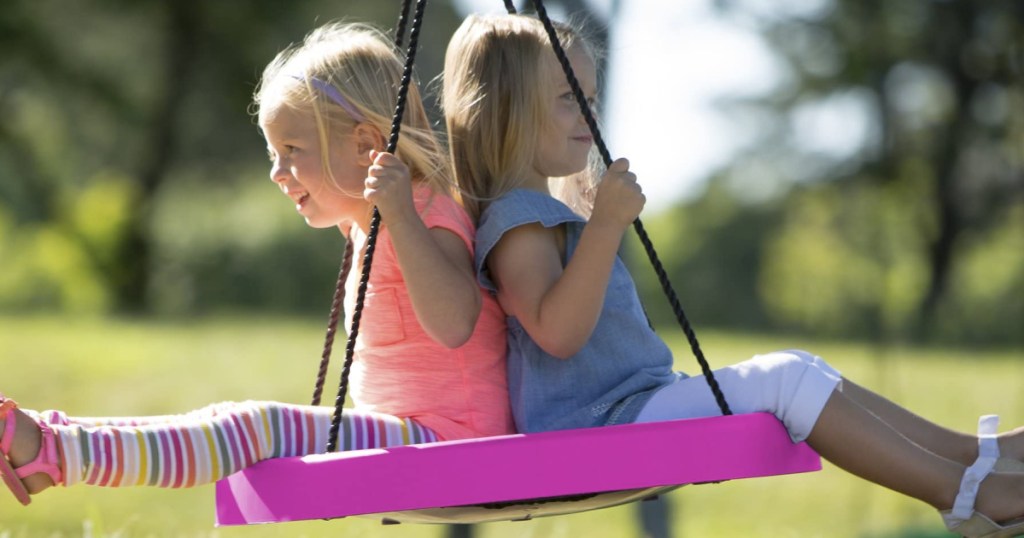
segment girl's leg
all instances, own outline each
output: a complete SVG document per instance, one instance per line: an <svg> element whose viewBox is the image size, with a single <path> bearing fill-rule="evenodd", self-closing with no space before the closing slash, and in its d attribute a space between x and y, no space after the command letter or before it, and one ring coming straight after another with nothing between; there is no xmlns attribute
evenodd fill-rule
<svg viewBox="0 0 1024 538"><path fill-rule="evenodd" d="M970 465L978 456L978 437L948 429L925 419L885 398L844 378L843 392L848 398L879 418L901 434L917 444L938 455L965 465Z"/></svg>
<svg viewBox="0 0 1024 538"><path fill-rule="evenodd" d="M906 438L878 417L840 391L835 391L826 404L806 441L823 457L840 467L862 478L923 501L940 510L948 509L953 506L966 466L936 454ZM1005 521L1024 515L1024 474L991 474L981 484L975 506L977 511L996 521Z"/></svg>
<svg viewBox="0 0 1024 538"><path fill-rule="evenodd" d="M976 436L948 429L919 416L879 395L844 378L843 391L846 396L880 418L909 439L933 452L946 458L967 465L971 464L978 456L978 440ZM1024 461L1024 427L999 436L1000 454L1008 458Z"/></svg>
<svg viewBox="0 0 1024 538"><path fill-rule="evenodd" d="M940 509L951 508L965 469L964 465L937 455L900 434L877 416L845 394L839 374L812 355L797 350L765 355L716 371L715 375L734 413L772 412L783 422L794 441L807 440L824 458L861 477L924 501ZM638 422L719 415L720 412L702 376L682 380L659 390L640 413ZM998 521L1024 515L1024 475L992 474L982 484L976 506L979 511Z"/></svg>
<svg viewBox="0 0 1024 538"><path fill-rule="evenodd" d="M215 481L263 459L320 453L325 450L333 409L266 402L223 403L204 416L182 415L181 420L137 426L85 426L69 420L67 424L43 425L56 433L65 486L80 483L111 487L137 485L165 487L187 487ZM409 420L379 414L345 411L339 434L339 448L347 450L437 441L435 433ZM21 419L12 452L12 459L31 459L38 450L39 424L27 415L17 411ZM53 484L48 477L31 476L24 482L33 493Z"/></svg>
<svg viewBox="0 0 1024 538"><path fill-rule="evenodd" d="M25 409L26 413L35 418L40 418L53 425L77 425L89 427L94 426L141 426L151 424L162 424L180 422L196 419L206 419L238 404L234 402L223 402L211 404L184 414L168 415L158 415L123 417L89 417L69 416L61 410L49 410L38 412Z"/></svg>

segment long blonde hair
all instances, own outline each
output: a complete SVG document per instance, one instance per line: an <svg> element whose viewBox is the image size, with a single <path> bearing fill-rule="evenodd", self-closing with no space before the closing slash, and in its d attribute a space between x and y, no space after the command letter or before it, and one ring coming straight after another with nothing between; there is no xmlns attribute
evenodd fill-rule
<svg viewBox="0 0 1024 538"><path fill-rule="evenodd" d="M548 36L540 21L532 17L519 15L469 16L453 35L446 53L444 75L443 99L452 165L465 207L476 220L487 203L515 188L532 165L537 151L537 132L548 120L549 114L546 90L552 82L545 77L549 65L557 65ZM589 214L594 172L591 167L578 175L552 182L554 195L578 212ZM576 30L564 24L556 24L556 32L565 49L581 44L591 56L595 52Z"/></svg>
<svg viewBox="0 0 1024 538"><path fill-rule="evenodd" d="M371 26L359 23L331 22L312 31L301 44L294 44L278 54L265 69L254 94L254 114L266 113L280 106L311 112L316 122L325 172L332 178L329 162L331 137L335 133L347 133L358 123L370 123L386 137L390 133L392 118L404 65L400 53L385 34ZM396 155L407 165L414 180L426 182L434 191L454 195L455 191L450 165L445 151L430 123L416 82L410 84ZM338 92L350 107L348 111L316 85L325 83Z"/></svg>

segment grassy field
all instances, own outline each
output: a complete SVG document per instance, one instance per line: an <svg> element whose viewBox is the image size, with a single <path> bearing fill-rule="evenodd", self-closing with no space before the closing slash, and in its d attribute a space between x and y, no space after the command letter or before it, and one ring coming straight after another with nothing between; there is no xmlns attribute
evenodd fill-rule
<svg viewBox="0 0 1024 538"><path fill-rule="evenodd" d="M219 400L264 399L307 402L321 346L322 324L312 319L221 319L173 323L10 317L0 317L0 389L29 409L57 408L81 416L162 414L182 412ZM724 537L840 537L945 536L938 515L923 505L854 478L826 463L823 472L689 487L667 495L675 536ZM735 362L758 352L790 347L804 347L826 357L849 377L934 420L957 429L973 431L979 413L999 413L1005 427L1024 424L1024 350L990 351L902 348L877 349L863 344L791 341L775 337L706 332L701 339L713 366ZM446 529L432 526L383 526L370 518L241 528L213 528L213 487L169 491L145 488L105 489L80 486L50 490L22 509L11 496L0 490L0 537L45 536L216 536L225 538L267 536L442 537ZM602 511L527 522L490 524L479 527L477 537L639 537L635 505ZM670 342L678 352L680 370L696 370L679 336Z"/></svg>

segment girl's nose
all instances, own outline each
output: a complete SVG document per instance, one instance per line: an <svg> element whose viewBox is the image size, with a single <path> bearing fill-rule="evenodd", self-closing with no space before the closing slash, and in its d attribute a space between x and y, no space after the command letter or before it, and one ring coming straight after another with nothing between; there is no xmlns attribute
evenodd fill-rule
<svg viewBox="0 0 1024 538"><path fill-rule="evenodd" d="M585 116L582 111L581 111L578 117L578 122L585 125L587 124ZM598 120L598 114L596 109L591 105L589 109L593 118L594 116L595 121Z"/></svg>
<svg viewBox="0 0 1024 538"><path fill-rule="evenodd" d="M271 166L270 175L271 181L279 185L284 184L288 179L290 175L288 169L282 166L279 161L274 161Z"/></svg>

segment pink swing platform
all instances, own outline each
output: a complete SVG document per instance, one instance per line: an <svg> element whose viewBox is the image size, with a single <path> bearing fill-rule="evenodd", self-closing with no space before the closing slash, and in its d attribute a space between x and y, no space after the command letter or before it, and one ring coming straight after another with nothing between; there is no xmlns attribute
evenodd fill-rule
<svg viewBox="0 0 1024 538"><path fill-rule="evenodd" d="M521 520L609 507L653 496L681 485L815 471L821 468L819 456L804 443L793 444L781 423L769 413L750 414L515 435L267 460L221 480L216 486L216 524L220 526L373 515L388 523L475 523L505 520Z"/></svg>

